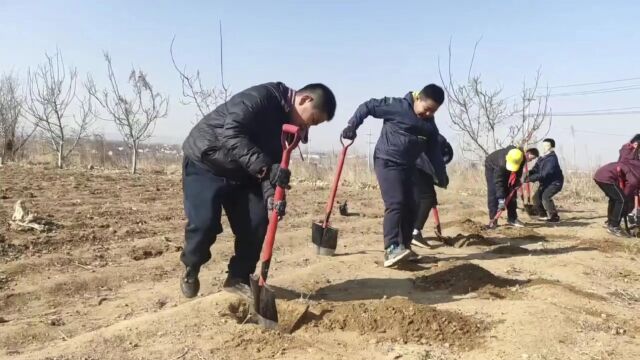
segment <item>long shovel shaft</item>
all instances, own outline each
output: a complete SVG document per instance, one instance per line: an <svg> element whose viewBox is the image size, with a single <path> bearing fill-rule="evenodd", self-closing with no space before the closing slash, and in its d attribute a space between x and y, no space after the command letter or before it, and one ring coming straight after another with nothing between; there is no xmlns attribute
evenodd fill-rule
<svg viewBox="0 0 640 360"><path fill-rule="evenodd" d="M261 260L261 267L259 283L260 286L264 286L267 279L270 265L277 228L279 220L280 219L276 208L271 213L266 235L262 249ZM283 127L282 139L283 151L282 159L280 165L281 168L288 170L291 154L294 149L298 144L300 140L300 133L298 128L292 125L286 124ZM285 189L277 185L274 196L274 204L285 199ZM286 138L290 135L294 136L293 140L289 142Z"/></svg>
<svg viewBox="0 0 640 360"><path fill-rule="evenodd" d="M339 138L343 146L339 156L336 172L334 177L330 194L325 210L325 217L323 223L323 228L327 228L337 193L338 188L348 148L353 144L353 140L346 144L344 143L342 138Z"/></svg>

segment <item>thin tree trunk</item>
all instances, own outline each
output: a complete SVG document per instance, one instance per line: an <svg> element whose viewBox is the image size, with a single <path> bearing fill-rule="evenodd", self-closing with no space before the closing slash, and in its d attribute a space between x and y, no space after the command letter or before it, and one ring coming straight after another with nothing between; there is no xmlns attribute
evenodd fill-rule
<svg viewBox="0 0 640 360"><path fill-rule="evenodd" d="M63 167L63 156L64 144L60 142L58 154L57 167L60 169L64 168Z"/></svg>
<svg viewBox="0 0 640 360"><path fill-rule="evenodd" d="M137 170L137 156L138 144L134 142L133 145L132 159L131 160L132 162L131 167L131 174L136 174Z"/></svg>

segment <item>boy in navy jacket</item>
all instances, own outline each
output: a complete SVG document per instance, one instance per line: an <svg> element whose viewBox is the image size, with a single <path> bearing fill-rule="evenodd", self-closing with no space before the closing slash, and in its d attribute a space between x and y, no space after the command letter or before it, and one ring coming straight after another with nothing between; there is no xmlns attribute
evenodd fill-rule
<svg viewBox="0 0 640 360"><path fill-rule="evenodd" d="M540 219L553 223L559 222L559 215L552 197L561 191L564 183L564 176L559 164L558 158L555 152L555 140L548 138L543 141L543 156L539 158L533 168L529 171L528 178L528 182L539 182L539 186L534 196L534 204L537 206Z"/></svg>
<svg viewBox="0 0 640 360"><path fill-rule="evenodd" d="M400 98L371 99L359 106L342 133L344 139L355 139L357 129L368 116L384 119L382 130L374 151L374 166L385 207L383 227L385 252L384 267L392 266L405 259L416 255L411 250L412 229L415 221L415 202L413 190L414 183L413 178L418 157L425 152L434 169L434 175L440 184L446 182L446 171L438 139L439 131L432 117L444 101L444 90L435 84L429 84L419 92L411 92Z"/></svg>

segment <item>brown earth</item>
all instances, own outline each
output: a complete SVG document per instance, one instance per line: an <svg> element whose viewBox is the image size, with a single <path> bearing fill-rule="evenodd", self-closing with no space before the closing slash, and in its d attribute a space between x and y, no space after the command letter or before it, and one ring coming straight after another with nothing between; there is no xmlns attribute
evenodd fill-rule
<svg viewBox="0 0 640 360"><path fill-rule="evenodd" d="M321 217L329 188L323 183L297 180L288 197L288 213L279 227L269 281L278 298L282 328L271 332L247 320L250 307L243 298L220 291L228 260L234 249L227 223L213 248L213 259L201 269L201 296L191 300L182 298L178 284L183 268L179 262L184 222L180 175L144 174L132 176L120 171L56 169L8 164L0 169L0 358L15 359L383 359L536 359L640 359L640 280L638 240L609 237L601 226L607 203L577 203L559 196L562 223L552 226L522 217L530 225L523 230L502 226L489 233L482 228L487 219L480 190L453 179L449 191L439 191L439 207L444 233L457 241L430 249L415 249L423 259L394 270L382 267L382 203L376 186L346 182L339 190L338 201L348 200L350 217L334 212L332 226L339 229L339 246L335 257L317 257L310 242L310 224ZM57 226L47 232L10 228L14 204L22 198L33 213ZM299 322L295 312L301 305L309 308Z"/></svg>

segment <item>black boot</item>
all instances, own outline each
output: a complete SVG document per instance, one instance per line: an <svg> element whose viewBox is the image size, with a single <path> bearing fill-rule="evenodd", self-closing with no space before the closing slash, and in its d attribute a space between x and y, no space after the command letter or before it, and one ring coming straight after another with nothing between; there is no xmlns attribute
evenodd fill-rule
<svg viewBox="0 0 640 360"><path fill-rule="evenodd" d="M559 218L558 214L553 214L545 221L548 223L556 223L560 222L560 218Z"/></svg>
<svg viewBox="0 0 640 360"><path fill-rule="evenodd" d="M236 277L229 274L223 284L223 288L225 291L243 296L247 298L251 298L252 296L249 280L249 276L243 277Z"/></svg>
<svg viewBox="0 0 640 360"><path fill-rule="evenodd" d="M188 298L196 297L199 291L200 285L198 277L199 272L199 268L191 267L187 267L185 273L181 279L181 283L180 285L183 295Z"/></svg>

